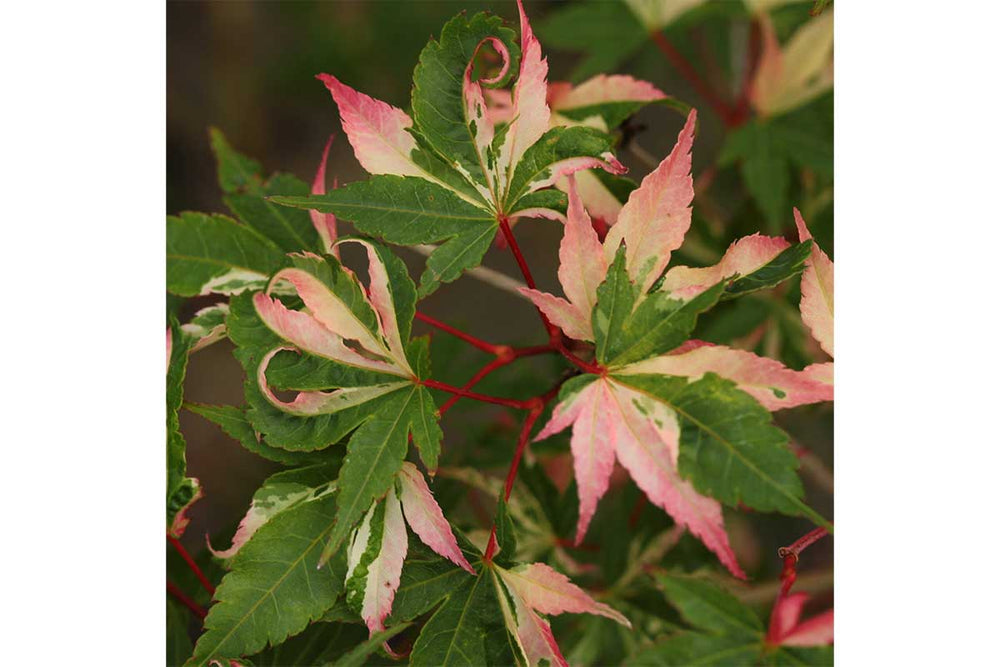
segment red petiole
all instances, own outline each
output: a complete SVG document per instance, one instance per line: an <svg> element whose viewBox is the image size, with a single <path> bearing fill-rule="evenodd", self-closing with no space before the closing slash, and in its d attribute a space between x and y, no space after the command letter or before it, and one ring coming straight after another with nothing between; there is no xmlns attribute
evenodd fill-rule
<svg viewBox="0 0 1000 667"><path fill-rule="evenodd" d="M811 545L828 534L827 529L821 527L814 529L788 546L779 549L778 554L784 561L782 572L780 576L781 586L776 597L769 625L768 638L774 638L778 632L778 612L782 600L787 597L797 578L797 566L799 554Z"/></svg>
<svg viewBox="0 0 1000 667"><path fill-rule="evenodd" d="M168 580L167 583L167 591L200 619L204 619L208 613L205 610L186 594L175 584Z"/></svg>
<svg viewBox="0 0 1000 667"><path fill-rule="evenodd" d="M415 318L460 339L481 350L490 354L500 355L500 348L506 347L489 343L422 313L416 311Z"/></svg>
<svg viewBox="0 0 1000 667"><path fill-rule="evenodd" d="M504 492L505 500L509 500L520 462L527 447L533 426L544 410L546 405L557 396L561 382L541 396L530 400L534 403L524 421L505 483ZM488 563L492 560L497 548L496 535L496 526L494 522L483 560Z"/></svg>
<svg viewBox="0 0 1000 667"><path fill-rule="evenodd" d="M215 592L215 588L205 575L189 553L177 539L168 535L167 539L173 546L185 561L188 566L199 580L201 584L209 594L214 596Z"/></svg>

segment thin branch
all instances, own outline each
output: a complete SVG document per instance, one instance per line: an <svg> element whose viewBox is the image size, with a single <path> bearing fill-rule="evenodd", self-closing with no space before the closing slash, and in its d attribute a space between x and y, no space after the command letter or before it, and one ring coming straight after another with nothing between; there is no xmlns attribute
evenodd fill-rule
<svg viewBox="0 0 1000 667"><path fill-rule="evenodd" d="M823 537L829 534L826 528L819 527L812 530L789 546L778 548L778 556L784 560L783 570L780 576L781 584L776 596L771 615L767 637L768 642L774 641L778 635L780 625L778 612L781 607L781 603L788 595L797 578L797 564L800 553Z"/></svg>
<svg viewBox="0 0 1000 667"><path fill-rule="evenodd" d="M528 287L534 289L536 285L532 275L528 266L513 235L508 219L505 217L499 217L499 223L500 229L512 252L526 282ZM542 316L545 319L544 313Z"/></svg>
<svg viewBox="0 0 1000 667"><path fill-rule="evenodd" d="M823 537L829 534L826 528L820 527L814 529L788 546L779 548L778 552L778 556L787 560L791 556L796 564L800 553Z"/></svg>
<svg viewBox="0 0 1000 667"><path fill-rule="evenodd" d="M563 341L562 333L559 328L552 324L542 310L536 306L537 311L550 337L550 344L562 354L569 361L585 372L596 374L604 374L604 369L600 365L582 360L570 351ZM504 237L513 254L526 282L530 288L534 289L536 285L532 275L514 236L506 217L499 217L499 225Z"/></svg>
<svg viewBox="0 0 1000 667"><path fill-rule="evenodd" d="M628 144L628 150L641 162L649 169L654 169L660 164L653 154L639 144L634 137Z"/></svg>
<svg viewBox="0 0 1000 667"><path fill-rule="evenodd" d="M198 579L203 587L209 594L214 596L215 592L215 588L199 567L192 557L178 540L172 536L168 535L167 539L173 546L181 556Z"/></svg>
<svg viewBox="0 0 1000 667"><path fill-rule="evenodd" d="M517 409L531 409L536 399L521 400L490 396L473 392L441 382L431 379L427 379L420 382L423 385L430 388L442 390L457 396L468 398L482 402L494 404Z"/></svg>
<svg viewBox="0 0 1000 667"><path fill-rule="evenodd" d="M543 412L545 404L550 400L552 396L545 396L529 413L526 417L519 437L517 445L505 483L505 499L509 499L522 457L529 441L531 430L537 420Z"/></svg>
<svg viewBox="0 0 1000 667"><path fill-rule="evenodd" d="M542 396L531 399L533 405L525 419L518 440L514 455L510 465L505 483L504 492L504 500L509 500L514 482L516 478L520 462L527 447L533 426L544 410L547 403L557 396L562 383L562 380ZM495 519L484 555L484 561L489 563L497 550L496 535L496 524Z"/></svg>
<svg viewBox="0 0 1000 667"><path fill-rule="evenodd" d="M487 353L496 355L501 346L496 345L483 340L455 328L434 318L419 312L415 312L415 319L422 321L436 328L464 341L477 348Z"/></svg>
<svg viewBox="0 0 1000 667"><path fill-rule="evenodd" d="M700 96L704 98L709 105L728 127L733 125L734 111L701 76L681 52L677 50L661 31L653 31L650 36L658 48L678 71L684 79L688 81Z"/></svg>
<svg viewBox="0 0 1000 667"><path fill-rule="evenodd" d="M464 391L468 391L480 381L488 375L499 368L505 366L508 362L498 358L491 361L477 372L461 389ZM438 411L439 415L443 415L456 403L463 397L459 394L454 394L444 403Z"/></svg>
<svg viewBox="0 0 1000 667"><path fill-rule="evenodd" d="M466 270L464 274L469 276L503 291L513 294L521 298L526 298L519 290L526 286L522 282L510 277L503 273L483 266L479 266L474 268ZM428 245L416 245L406 247L420 254L427 256L436 250L438 246Z"/></svg>
<svg viewBox="0 0 1000 667"><path fill-rule="evenodd" d="M186 607L200 619L204 619L207 614L206 610L199 605L179 588L176 584L168 580L167 583L167 592L174 597Z"/></svg>
<svg viewBox="0 0 1000 667"><path fill-rule="evenodd" d="M531 410L525 419L517 444L515 452L505 483L505 500L509 500L510 495L520 462L529 439L531 429L543 410L539 407ZM484 555L484 561L489 563L497 550L496 531L496 522L494 521L487 546Z"/></svg>

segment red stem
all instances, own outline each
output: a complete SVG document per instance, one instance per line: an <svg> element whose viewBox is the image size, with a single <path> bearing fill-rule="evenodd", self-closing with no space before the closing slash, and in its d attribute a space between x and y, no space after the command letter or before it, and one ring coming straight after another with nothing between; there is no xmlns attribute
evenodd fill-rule
<svg viewBox="0 0 1000 667"><path fill-rule="evenodd" d="M550 345L572 363L583 371L594 374L603 374L604 370L600 365L582 360L566 348L563 341L561 332L556 326L552 324L542 310L536 307L550 338ZM511 250L527 284L532 290L536 286L533 277L513 234L507 218L502 215L499 219L500 228Z"/></svg>
<svg viewBox="0 0 1000 667"><path fill-rule="evenodd" d="M517 445L505 483L505 500L509 500L513 485L518 471L519 465L530 438L530 433L534 424L540 416L544 408L544 402L542 402L532 409L526 417L518 440Z"/></svg>
<svg viewBox="0 0 1000 667"><path fill-rule="evenodd" d="M167 582L167 592L188 608L193 613L201 619L205 618L207 614L206 610L199 605L182 591L179 587L169 580Z"/></svg>
<svg viewBox="0 0 1000 667"><path fill-rule="evenodd" d="M192 557L177 539L168 535L167 539L174 547L185 561L189 567L199 580L201 584L209 594L214 596L215 592L215 588L204 574Z"/></svg>
<svg viewBox="0 0 1000 667"><path fill-rule="evenodd" d="M422 313L416 311L415 318L458 338L489 354L498 354L498 351L501 346L495 345L482 340Z"/></svg>
<svg viewBox="0 0 1000 667"><path fill-rule="evenodd" d="M735 110L721 98L717 94L713 88L705 81L681 52L677 50L661 31L653 31L650 36L658 48L678 71L706 101L709 105L728 127L734 126L735 116Z"/></svg>
<svg viewBox="0 0 1000 667"><path fill-rule="evenodd" d="M541 396L530 400L534 403L526 417L519 436L516 448L505 483L504 492L505 500L509 500L513 485L516 478L520 463L529 441L532 428L545 409L545 405L557 395L562 382L561 382ZM490 563L497 549L496 536L496 525L494 521L487 547L484 553L484 561Z"/></svg>
<svg viewBox="0 0 1000 667"><path fill-rule="evenodd" d="M630 529L635 527L648 500L646 494L641 494L637 499L630 513L628 520L628 525Z"/></svg>
<svg viewBox="0 0 1000 667"><path fill-rule="evenodd" d="M551 345L533 346L521 348L513 348L498 345L497 357L482 368L468 381L460 388L466 392L492 372L509 364L519 358L557 352ZM459 395L454 395L442 405L438 412L441 416L463 397Z"/></svg>
<svg viewBox="0 0 1000 667"><path fill-rule="evenodd" d="M490 396L470 391L431 379L421 380L421 384L428 387L448 392L454 395L493 404L501 405L517 409L529 409L533 407L535 399L521 400Z"/></svg>
<svg viewBox="0 0 1000 667"><path fill-rule="evenodd" d="M508 219L504 216L499 217L499 225L502 233L510 249L529 288L534 289L536 285L533 277L513 234ZM550 343L555 345L557 339L560 335L559 331L550 321L541 309L536 308L550 337Z"/></svg>
<svg viewBox="0 0 1000 667"><path fill-rule="evenodd" d="M797 565L799 554L811 545L828 534L827 529L821 527L814 529L788 546L779 548L778 555L784 560L782 572L780 576L781 586L776 597L770 620L766 641L773 644L778 642L778 616L777 612L783 599L788 595L797 578Z"/></svg>
<svg viewBox="0 0 1000 667"><path fill-rule="evenodd" d="M504 216L500 216L499 221L500 229L510 248L529 288L534 289L536 286L533 277L514 237L508 219ZM546 319L547 327L553 326ZM542 314L543 319L546 317Z"/></svg>
<svg viewBox="0 0 1000 667"><path fill-rule="evenodd" d="M819 526L797 540L790 546L780 548L778 552L780 557L785 558L792 556L797 560L800 553L817 541L828 534L828 530Z"/></svg>
<svg viewBox="0 0 1000 667"><path fill-rule="evenodd" d="M566 348L561 338L555 345L556 349L568 360L580 369L588 373L599 375L605 375L606 370L599 364L592 362L588 362L578 357Z"/></svg>
<svg viewBox="0 0 1000 667"><path fill-rule="evenodd" d="M476 373L460 390L467 391L484 378L495 370L508 364L510 362L497 358L490 362ZM462 395L456 394L448 399L441 407L438 411L441 416L461 399Z"/></svg>

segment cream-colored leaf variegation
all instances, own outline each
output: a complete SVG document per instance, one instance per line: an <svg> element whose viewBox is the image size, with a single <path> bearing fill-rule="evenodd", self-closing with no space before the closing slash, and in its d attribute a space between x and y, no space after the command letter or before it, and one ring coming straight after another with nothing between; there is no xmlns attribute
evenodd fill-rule
<svg viewBox="0 0 1000 667"><path fill-rule="evenodd" d="M433 496L422 474L412 463L405 462L384 499L375 501L349 540L346 581L348 592L348 604L358 611L372 635L384 629L384 620L391 612L408 547L406 529L407 523L418 538L432 550L473 575L476 573L461 551L450 526ZM382 521L376 521L380 510Z"/></svg>
<svg viewBox="0 0 1000 667"><path fill-rule="evenodd" d="M554 408L552 417L535 438L539 441L572 426L571 444L579 503L576 543L582 541L601 497L607 492L615 461L623 466L647 497L703 542L736 577L745 577L729 543L720 502L698 493L690 482L681 476L678 467L681 427L677 413L665 402L623 383L631 375L656 375L699 379L710 372L731 380L770 411L833 399L832 374L824 364L794 372L776 360L719 345L691 341L664 354L607 368L607 372L566 397ZM568 218L560 253L559 276L568 300L536 290L522 290L568 337L593 341L591 318L599 286L621 244L625 245L626 269L630 280L638 287L635 309L650 297L648 290L666 268L671 253L681 245L690 224L693 193L690 171L695 115L693 110L670 155L634 191L602 245L598 243L575 187L570 182ZM722 281L755 272L789 247L786 240L755 235L735 241L718 264L703 268L676 267L665 272L662 290L683 301L694 297ZM815 255L807 264L803 292L822 294L820 271L809 272L810 262L819 266L823 259ZM816 291L806 286L807 279L817 284ZM802 224L799 231L804 240L808 233Z"/></svg>
<svg viewBox="0 0 1000 667"><path fill-rule="evenodd" d="M291 268L280 270L271 280L268 291L254 295L254 306L262 321L276 334L291 344L275 348L263 357L258 365L257 378L260 390L270 403L283 411L304 416L328 414L356 406L405 386L415 376L407 359L396 316L387 270L371 242L355 239L335 241L331 248L336 249L345 243L357 243L367 251L370 284L362 295L376 316L376 331L369 330L352 310L322 281L305 269ZM339 388L329 392L319 391L300 392L292 402L282 401L273 393L267 383L266 370L273 357L283 350L302 351L346 365L401 377L406 381L383 383L368 386ZM308 310L291 310L278 299L269 295L272 288L289 282ZM326 261L316 256L306 254L307 258L320 262ZM338 268L355 280L354 275L342 267ZM349 347L348 342L358 345L360 350Z"/></svg>
<svg viewBox="0 0 1000 667"><path fill-rule="evenodd" d="M803 320L824 351L832 357L834 356L834 265L825 252L817 245L797 208L793 210L800 241L813 240L811 253L806 262L806 268L802 275L800 309Z"/></svg>
<svg viewBox="0 0 1000 667"><path fill-rule="evenodd" d="M598 157L582 156L564 159L547 166L538 177L519 187L516 193L510 191L514 174L526 153L551 126L552 112L547 101L548 66L520 0L518 0L521 54L518 75L511 91L498 91L484 86L504 80L510 64L510 55L503 41L495 37L486 37L474 48L462 77L463 110L480 169L486 182L477 179L461 161L447 161L476 194L442 180L419 165L415 158L419 147L410 132L414 121L406 112L354 90L329 74L318 75L330 91L340 111L342 124L360 163L369 173L419 177L445 188L462 199L486 211L489 215L562 219L561 212L541 207L514 207L524 195L553 185L569 174L585 169L599 168L614 174L625 174L626 168L609 152ZM491 77L480 79L473 78L477 53L488 44L500 60L500 72ZM623 85L623 77L612 81L611 88L624 88L627 94L649 96L651 91ZM493 107L498 99L504 99L504 114L495 113ZM599 93L583 89L584 96ZM505 123L501 136L497 126Z"/></svg>
<svg viewBox="0 0 1000 667"><path fill-rule="evenodd" d="M214 549L206 534L206 541L208 548L215 557L226 560L232 558L255 533L262 526L280 513L304 502L311 502L335 492L336 486L334 481L325 482L317 486L309 485L293 480L278 481L272 478L255 493L249 509L239 525L229 548L222 550ZM287 473L279 473L279 477Z"/></svg>
<svg viewBox="0 0 1000 667"><path fill-rule="evenodd" d="M671 24L688 11L705 3L707 0L624 0L625 3L648 31L659 31Z"/></svg>
<svg viewBox="0 0 1000 667"><path fill-rule="evenodd" d="M809 20L795 32L785 45L779 44L771 20L765 12L759 16L763 44L761 58L751 86L751 102L759 114L766 116L775 116L792 111L833 88L833 34L834 22L833 11L830 9Z"/></svg>
<svg viewBox="0 0 1000 667"><path fill-rule="evenodd" d="M607 605L596 601L562 574L542 563L532 563L507 569L494 564L494 580L508 632L514 637L528 665L536 665L542 660L547 660L551 665L569 666L556 642L549 623L540 614L555 615L565 613L587 613L607 617L630 629L631 623L621 614ZM513 602L513 607L508 603L508 599Z"/></svg>
<svg viewBox="0 0 1000 667"><path fill-rule="evenodd" d="M225 318L229 313L229 303L221 302L214 305L203 308L196 312L191 321L181 326L183 332L196 340L190 351L194 352L205 348L225 338L226 334Z"/></svg>
<svg viewBox="0 0 1000 667"><path fill-rule="evenodd" d="M611 129L600 114L590 115L576 121L565 114L603 105L635 102L646 103L666 99L666 95L652 84L626 75L609 75L599 74L575 86L567 82L549 82L547 92L547 98L550 111L550 128L584 126L607 132ZM587 168L575 172L578 192L589 214L609 225L615 224L623 204L603 182ZM510 92L506 91L485 90L489 117L495 123L509 122L514 116ZM555 187L568 193L568 178L563 176L555 179ZM519 215L528 215L522 211Z"/></svg>

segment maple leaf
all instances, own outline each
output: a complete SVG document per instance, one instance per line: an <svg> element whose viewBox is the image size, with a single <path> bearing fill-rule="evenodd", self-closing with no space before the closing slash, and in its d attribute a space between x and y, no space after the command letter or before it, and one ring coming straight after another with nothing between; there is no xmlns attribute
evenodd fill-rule
<svg viewBox="0 0 1000 667"><path fill-rule="evenodd" d="M343 128L360 164L372 175L371 179L308 197L274 197L272 201L348 218L362 231L402 245L445 241L430 257L421 284L421 295L429 294L440 282L454 280L462 271L479 263L495 234L499 221L517 217L542 217L563 220L564 198L549 190L560 178L583 169L598 168L617 175L627 171L611 152L612 138L605 132L581 125L552 127L550 108L546 101L548 65L519 0L520 41L515 44L512 31L501 27L499 18L478 14L470 19L460 15L446 25L438 42L431 41L422 53L414 75L413 114L361 93L329 74L319 74L338 107ZM517 76L510 95L510 118L500 123L488 113L485 93L506 84L516 68ZM488 45L500 59L499 71L493 75L474 78L479 53Z"/></svg>
<svg viewBox="0 0 1000 667"><path fill-rule="evenodd" d="M181 433L178 413L183 401L183 388L189 354L200 340L184 331L173 319L166 331L166 356L167 360L166 383L167 427L167 535L178 539L184 532L191 519L186 515L192 505L202 497L203 491L197 478L187 477L186 450L186 441Z"/></svg>
<svg viewBox="0 0 1000 667"><path fill-rule="evenodd" d="M339 249L335 242L338 236L337 231L336 217L330 213L324 213L314 210L309 211L312 223L318 233L323 251L339 258ZM326 193L326 169L330 149L335 135L331 134L325 146L320 163L317 169L311 189L311 193L315 195L322 195Z"/></svg>
<svg viewBox="0 0 1000 667"><path fill-rule="evenodd" d="M833 11L828 11L808 21L795 32L783 48L778 42L772 22L767 13L762 11L757 15L761 27L762 45L761 58L750 89L750 100L756 110L763 116L777 116L798 108L832 88L833 84Z"/></svg>
<svg viewBox="0 0 1000 667"><path fill-rule="evenodd" d="M802 276L800 309L802 318L823 350L834 357L834 265L827 255L813 242L811 253ZM793 211L800 241L812 240L812 237L797 207Z"/></svg>
<svg viewBox="0 0 1000 667"><path fill-rule="evenodd" d="M320 499L336 491L336 484L332 479L340 462L318 464L279 472L268 478L254 494L250 507L238 526L229 548L222 550L215 550L206 534L206 543L213 556L227 561L235 556L260 528L280 514L299 505Z"/></svg>
<svg viewBox="0 0 1000 667"><path fill-rule="evenodd" d="M190 352L196 352L217 342L226 337L225 317L229 314L229 305L223 301L201 309L194 314L191 321L181 326L181 330L188 336L195 340Z"/></svg>
<svg viewBox="0 0 1000 667"><path fill-rule="evenodd" d="M586 375L565 384L551 419L535 439L544 439L572 425L571 445L580 504L575 542L581 542L599 501L608 488L615 460L622 464L649 499L696 535L736 577L744 577L726 536L720 502L698 491L723 491L698 459L681 461L682 430L691 425L717 445L715 455L735 456L745 464L747 455L759 458L761 441L782 447L781 436L752 403L746 403L732 388L744 391L769 411L832 399L832 386L812 374L788 369L779 362L744 351L688 339L698 314L722 299L769 286L801 270L806 246L793 247L785 241L756 235L737 240L716 266L695 269L678 266L664 273L672 251L681 246L690 223L693 192L690 170L696 111L691 112L673 150L632 194L601 245L572 183L558 275L568 299L526 288L521 290L569 337L595 343L597 360L606 368L603 376ZM736 479L722 499L732 503L738 497L771 509L808 513L800 501L801 486L794 474L795 460L786 447L736 473L764 477L774 492L758 494ZM739 411L758 428L724 434L725 425L705 423ZM700 418L692 413L704 401L718 401L715 412ZM691 481L680 469L692 465L700 473Z"/></svg>
<svg viewBox="0 0 1000 667"><path fill-rule="evenodd" d="M596 601L562 574L542 563L521 564L508 570L495 564L494 569L507 594L498 593L508 631L517 639L517 643L528 665L536 665L543 659L554 665L569 667L555 639L549 623L538 614L555 615L566 613L587 613L607 617L631 629L631 624L624 616L607 605Z"/></svg>
<svg viewBox="0 0 1000 667"><path fill-rule="evenodd" d="M800 621L802 610L810 595L800 592L779 597L773 609L770 623L765 641L774 646L806 647L827 645L833 643L834 635L834 613L832 609L823 612L805 621Z"/></svg>
<svg viewBox="0 0 1000 667"><path fill-rule="evenodd" d="M274 273L266 290L234 300L228 326L246 373L247 416L254 430L267 439L267 445L302 453L321 449L348 437L346 455L337 480L337 521L320 559L324 563L335 553L375 499L384 496L405 459L410 436L429 470L436 469L442 437L432 396L419 380L429 372L426 340L408 340L417 296L402 261L368 240L348 238L334 241L333 251L345 244L358 244L367 252L369 281L366 287L331 255L324 258L306 253L288 255L292 266ZM274 290L286 284L306 308L296 309L289 297L278 298ZM275 389L296 391L293 399L284 401Z"/></svg>
<svg viewBox="0 0 1000 667"><path fill-rule="evenodd" d="M413 378L413 372L407 360L400 335L386 270L373 245L366 240L349 239L340 243L359 243L368 253L371 282L364 300L375 316L377 332L361 321L357 312L304 263L302 267L283 269L272 277L267 290L254 294L254 306L261 320L280 337L304 351L345 365L408 378ZM265 374L268 363L279 351L295 348L282 347L271 350L259 366L257 374L261 390L272 404L287 412L298 414L316 414L330 411L331 407L348 402L347 395L360 388L339 389L331 394L320 392L301 392L292 403L283 402L273 394L267 384ZM268 294L279 281L288 281L309 311L290 310L278 299ZM299 257L321 263L323 258L308 253ZM362 349L356 350L346 344L352 340Z"/></svg>
<svg viewBox="0 0 1000 667"><path fill-rule="evenodd" d="M781 597L773 607L770 625L766 631L756 613L731 593L709 580L695 576L663 573L654 577L665 595L691 629L673 633L649 646L633 658L633 664L833 664L829 646L833 641L833 609L800 623L799 618L808 596L803 592Z"/></svg>
<svg viewBox="0 0 1000 667"><path fill-rule="evenodd" d="M345 581L348 605L363 617L371 635L384 630L384 620L391 612L407 551L406 524L433 551L475 576L475 572L462 553L448 523L419 470L413 464L405 462L383 501L375 501L352 536L348 550L348 567Z"/></svg>
<svg viewBox="0 0 1000 667"><path fill-rule="evenodd" d="M646 104L668 100L668 96L650 83L627 75L611 75L599 74L575 86L568 82L549 82L547 90L547 101L551 111L549 127L589 127L605 132L611 131ZM590 170L585 169L575 173L577 191L588 212L608 225L614 224L622 207L621 195L612 191L609 183ZM488 90L486 97L488 113L495 124L509 122L513 115L510 92L503 90ZM562 177L554 183L559 190L569 193L568 177ZM619 179L630 187L635 188L633 182Z"/></svg>

